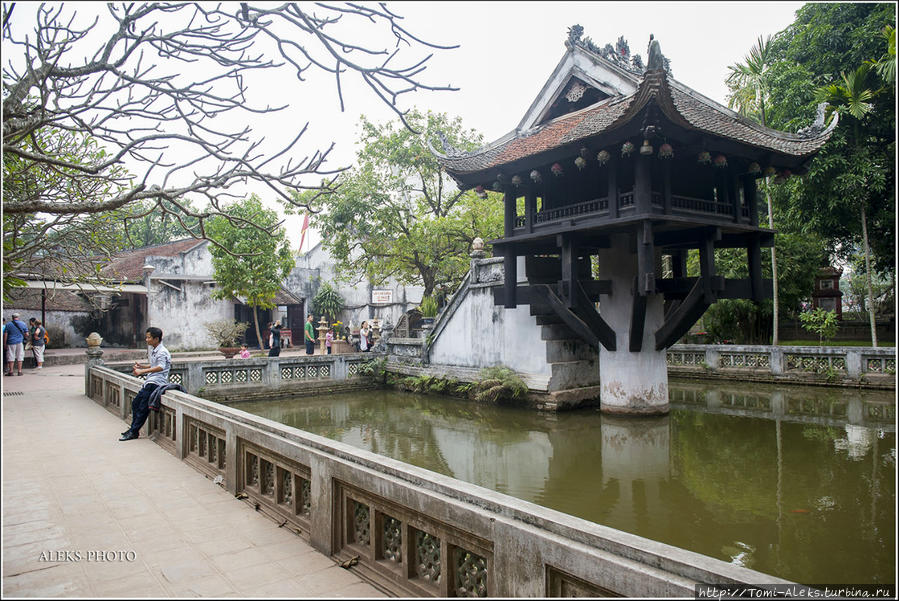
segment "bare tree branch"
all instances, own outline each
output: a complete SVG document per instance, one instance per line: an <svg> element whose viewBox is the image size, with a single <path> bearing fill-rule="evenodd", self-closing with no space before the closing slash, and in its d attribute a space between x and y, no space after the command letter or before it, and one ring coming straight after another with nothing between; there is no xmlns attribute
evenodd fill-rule
<svg viewBox="0 0 899 601"><path fill-rule="evenodd" d="M84 5L40 4L33 23L26 23L27 12L5 3L3 12L2 137L4 176L14 183L4 186L3 210L21 228L43 214L32 233L47 240L51 232L77 228L86 216L126 209L134 203L152 201L160 215L170 215L180 224L186 216L199 220L185 233L205 238L205 221L221 213L221 202L235 196L230 186L253 181L266 185L283 202L307 209L292 192L317 188L304 182L343 171L325 166L334 145L309 153L296 152L307 126L282 147L270 151L249 125L260 116L282 113L288 104L256 106L249 97L249 74L268 71L290 73L301 83L309 70L334 74L338 102L343 110L346 78L357 77L403 119L398 99L413 90L448 91L456 87L431 85L420 78L433 51L456 47L433 44L412 34L384 4L369 6L356 3L264 6L241 3L234 13L228 4L211 5L195 2L110 3L96 16ZM176 201L191 196L208 200L210 209L196 212ZM17 246L3 263L15 272L15 260L30 256L25 246ZM363 22L371 36L349 35L345 26ZM96 144L96 153L72 153L72 143ZM4 240L22 241L22 233L8 232L4 225ZM71 231L61 242L75 239ZM286 85L282 97L292 97ZM53 135L68 143L55 144Z"/></svg>

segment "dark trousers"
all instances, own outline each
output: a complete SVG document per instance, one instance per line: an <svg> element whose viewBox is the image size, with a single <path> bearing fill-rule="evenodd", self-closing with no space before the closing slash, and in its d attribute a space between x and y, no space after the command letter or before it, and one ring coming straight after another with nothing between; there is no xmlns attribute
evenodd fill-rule
<svg viewBox="0 0 899 601"><path fill-rule="evenodd" d="M280 345L277 344L271 348L268 354L269 357L276 357L280 355L280 351L281 349Z"/></svg>
<svg viewBox="0 0 899 601"><path fill-rule="evenodd" d="M146 421L150 411L148 406L151 394L159 385L150 383L144 385L135 397L132 402L131 408L132 412L132 422L129 431L135 434L137 434Z"/></svg>
<svg viewBox="0 0 899 601"><path fill-rule="evenodd" d="M314 353L315 343L316 342L307 340L305 341L306 349L306 354L309 355L313 355Z"/></svg>

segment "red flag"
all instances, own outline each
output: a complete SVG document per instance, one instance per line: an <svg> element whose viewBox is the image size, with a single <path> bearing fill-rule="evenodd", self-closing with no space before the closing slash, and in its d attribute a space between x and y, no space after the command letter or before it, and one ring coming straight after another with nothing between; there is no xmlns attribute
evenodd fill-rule
<svg viewBox="0 0 899 601"><path fill-rule="evenodd" d="M308 212L304 214L304 219L303 224L301 229L301 233L300 252L302 252L303 247L303 243L305 236L307 228L308 230L309 220L309 216Z"/></svg>

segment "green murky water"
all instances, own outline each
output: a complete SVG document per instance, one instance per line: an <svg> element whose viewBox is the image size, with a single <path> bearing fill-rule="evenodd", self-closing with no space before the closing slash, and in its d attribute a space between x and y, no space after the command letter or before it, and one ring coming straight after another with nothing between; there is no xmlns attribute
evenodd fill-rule
<svg viewBox="0 0 899 601"><path fill-rule="evenodd" d="M742 383L723 386L671 381L672 412L666 417L630 418L604 416L592 409L552 415L514 408L487 406L457 399L383 391L374 391L283 401L240 403L235 407L289 425L599 523L801 583L895 583L896 451L894 394L804 387L776 387Z"/></svg>

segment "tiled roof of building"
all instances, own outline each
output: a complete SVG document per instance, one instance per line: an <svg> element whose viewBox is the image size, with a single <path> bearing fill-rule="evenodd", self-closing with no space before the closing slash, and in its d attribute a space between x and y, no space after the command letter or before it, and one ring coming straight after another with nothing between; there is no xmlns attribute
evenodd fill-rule
<svg viewBox="0 0 899 601"><path fill-rule="evenodd" d="M115 256L111 262L102 269L101 274L106 277L124 282L129 281L140 281L143 277L142 269L147 256L174 256L187 251L206 241L189 238L164 244L150 246L122 253Z"/></svg>
<svg viewBox="0 0 899 601"><path fill-rule="evenodd" d="M796 157L801 157L813 154L827 141L836 124L836 118L827 129L817 126L796 134L779 131L759 125L674 80L664 71L659 70L646 73L636 92L627 96L609 98L579 111L561 116L539 127L467 153L436 154L441 165L451 174L467 174L494 168L617 129L631 121L650 101L654 101L668 119L682 127L741 142L762 149Z"/></svg>
<svg viewBox="0 0 899 601"><path fill-rule="evenodd" d="M73 291L46 289L46 311L66 311L89 312L94 307L86 300ZM42 302L40 289L30 288L15 288L9 291L10 301L5 306L21 310L31 310L36 311L39 317Z"/></svg>

